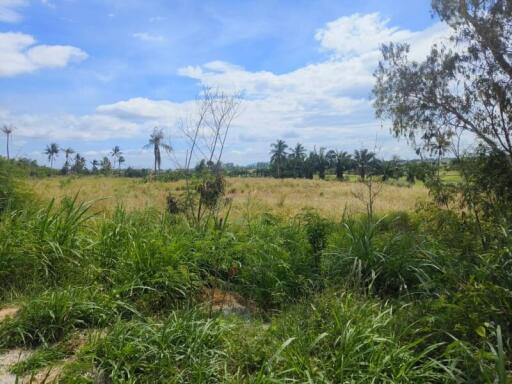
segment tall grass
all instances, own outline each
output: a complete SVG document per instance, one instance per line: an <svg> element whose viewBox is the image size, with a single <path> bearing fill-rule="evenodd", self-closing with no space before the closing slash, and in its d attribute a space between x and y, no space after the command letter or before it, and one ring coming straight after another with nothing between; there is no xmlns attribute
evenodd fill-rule
<svg viewBox="0 0 512 384"><path fill-rule="evenodd" d="M76 197L64 201L4 212L0 221L0 303L14 302L22 308L14 318L0 322L0 348L28 347L51 351L80 331L94 328L101 331L76 353L75 359L64 370L62 382L208 382L259 383L282 382L337 382L430 383L503 381L509 373L512 330L512 277L510 270L512 242L508 227L485 250L469 234L463 218L426 207L416 213L399 213L375 219L346 215L341 222L331 221L310 210L292 218L265 214L220 228L195 228L179 217L171 217L154 209L130 211L119 206L109 214L99 214L92 203L83 203ZM242 318L205 309L205 293L212 289L236 293L251 315ZM23 372L63 358L63 354L42 353L18 369ZM443 221L451 223L440 231Z"/></svg>

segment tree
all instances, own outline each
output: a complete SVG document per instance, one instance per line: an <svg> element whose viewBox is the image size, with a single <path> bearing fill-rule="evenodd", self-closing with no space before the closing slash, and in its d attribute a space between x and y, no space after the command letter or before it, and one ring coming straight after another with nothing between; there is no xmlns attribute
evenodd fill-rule
<svg viewBox="0 0 512 384"><path fill-rule="evenodd" d="M317 154L315 149L316 157L316 169L319 173L319 178L321 179L325 179L325 176L326 170L329 166L330 162L328 156L326 155L325 148L321 147Z"/></svg>
<svg viewBox="0 0 512 384"><path fill-rule="evenodd" d="M104 156L99 165L100 165L102 172L106 174L110 173L112 169L112 164L110 160L107 156Z"/></svg>
<svg viewBox="0 0 512 384"><path fill-rule="evenodd" d="M172 149L170 145L163 142L164 140L164 134L162 129L155 127L152 133L148 142L143 148L153 148L154 156L154 172L157 173L161 168L161 147L169 153Z"/></svg>
<svg viewBox="0 0 512 384"><path fill-rule="evenodd" d="M304 162L306 157L306 151L303 145L299 143L298 142L289 155L290 162L292 163L294 171L294 177L302 177L303 175Z"/></svg>
<svg viewBox="0 0 512 384"><path fill-rule="evenodd" d="M112 150L110 154L110 155L113 159L113 166L115 169L116 161L118 161L120 157L123 153L121 151L119 146L117 144Z"/></svg>
<svg viewBox="0 0 512 384"><path fill-rule="evenodd" d="M63 170L67 174L70 168L70 164L69 159L70 155L75 153L75 151L71 148L69 147L63 150L61 148L61 151L63 151L65 155L65 162Z"/></svg>
<svg viewBox="0 0 512 384"><path fill-rule="evenodd" d="M330 166L335 169L336 178L339 180L343 180L345 171L349 170L352 164L352 156L344 151L340 151L330 150L326 155L327 159L329 160Z"/></svg>
<svg viewBox="0 0 512 384"><path fill-rule="evenodd" d="M119 169L121 169L121 165L126 161L124 157L125 156L120 155L118 158L118 165Z"/></svg>
<svg viewBox="0 0 512 384"><path fill-rule="evenodd" d="M56 157L57 157L60 150L58 144L54 143L52 143L46 147L44 154L46 154L50 163L50 168L53 168L53 163Z"/></svg>
<svg viewBox="0 0 512 384"><path fill-rule="evenodd" d="M15 129L14 126L12 126L4 125L1 129L1 131L5 134L6 138L6 154L8 161L10 158L10 150L9 146L10 142L10 137Z"/></svg>
<svg viewBox="0 0 512 384"><path fill-rule="evenodd" d="M392 121L392 132L397 136L406 136L419 151L424 149L432 153L446 150L448 142L452 143L462 134L469 133L491 150L503 154L512 168L512 55L512 6L509 0L432 0L433 12L451 27L456 48L450 49L444 45L432 47L430 53L423 62L415 62L408 59L409 46L405 44L391 44L382 46L382 59L375 74L377 82L374 88L376 116L388 119Z"/></svg>
<svg viewBox="0 0 512 384"><path fill-rule="evenodd" d="M362 149L360 150L356 150L354 154L354 159L357 169L359 175L363 181L370 173L376 163L376 158L375 153L371 152L367 149Z"/></svg>
<svg viewBox="0 0 512 384"><path fill-rule="evenodd" d="M94 159L95 160L91 161L92 169L91 168L92 173L97 173L99 169L100 163L98 160Z"/></svg>
<svg viewBox="0 0 512 384"><path fill-rule="evenodd" d="M281 178L282 174L282 169L286 160L287 154L286 150L289 146L282 140L277 140L276 143L271 144L271 152L270 150L271 158L271 164L275 164L277 173L277 178Z"/></svg>
<svg viewBox="0 0 512 384"><path fill-rule="evenodd" d="M72 167L72 171L76 173L81 173L85 171L86 167L85 168L86 161L84 157L82 157L78 152L75 157L73 166Z"/></svg>

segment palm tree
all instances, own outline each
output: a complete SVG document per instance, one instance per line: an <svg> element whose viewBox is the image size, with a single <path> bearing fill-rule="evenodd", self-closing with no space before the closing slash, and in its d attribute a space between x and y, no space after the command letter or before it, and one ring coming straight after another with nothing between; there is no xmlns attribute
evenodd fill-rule
<svg viewBox="0 0 512 384"><path fill-rule="evenodd" d="M354 159L357 166L358 172L362 180L364 180L374 166L376 162L376 157L375 153L371 152L367 149L362 149L360 150L356 150L354 154Z"/></svg>
<svg viewBox="0 0 512 384"><path fill-rule="evenodd" d="M344 176L344 172L350 168L352 163L352 156L344 151L340 151L330 150L326 155L330 163L330 167L335 168L335 172L337 180L343 180Z"/></svg>
<svg viewBox="0 0 512 384"><path fill-rule="evenodd" d="M316 163L316 167L319 173L319 178L321 179L325 179L325 176L326 170L329 166L330 163L328 158L325 152L325 148L322 147L317 154L316 158L317 162ZM315 152L316 154L316 149Z"/></svg>
<svg viewBox="0 0 512 384"><path fill-rule="evenodd" d="M113 165L115 169L116 159L118 162L119 157L123 154L121 151L119 146L117 144L112 150L110 154L110 155L113 159Z"/></svg>
<svg viewBox="0 0 512 384"><path fill-rule="evenodd" d="M94 173L97 173L98 172L98 168L100 164L98 160L94 159L95 160L91 161L92 169L90 170Z"/></svg>
<svg viewBox="0 0 512 384"><path fill-rule="evenodd" d="M50 163L50 168L53 168L53 162L58 155L58 154L60 150L58 144L54 143L52 143L46 147L44 154L46 154Z"/></svg>
<svg viewBox="0 0 512 384"><path fill-rule="evenodd" d="M291 161L294 166L294 176L297 177L302 177L304 165L304 161L306 157L306 151L303 145L299 143L298 142L290 154L289 157Z"/></svg>
<svg viewBox="0 0 512 384"><path fill-rule="evenodd" d="M121 168L121 164L125 162L125 160L124 156L120 155L118 158L118 166L120 170Z"/></svg>
<svg viewBox="0 0 512 384"><path fill-rule="evenodd" d="M282 140L279 140L275 143L271 144L271 152L270 150L271 158L271 163L276 165L277 173L277 177L281 179L281 171L282 167L287 155L286 150L288 147L286 143Z"/></svg>
<svg viewBox="0 0 512 384"><path fill-rule="evenodd" d="M102 160L99 165L100 165L102 172L104 172L106 174L110 172L112 168L112 164L110 160L107 156L104 156Z"/></svg>
<svg viewBox="0 0 512 384"><path fill-rule="evenodd" d="M70 155L75 153L75 151L71 148L69 147L63 150L61 148L61 151L63 151L65 155L65 161L64 168L67 174L70 166L69 159Z"/></svg>
<svg viewBox="0 0 512 384"><path fill-rule="evenodd" d="M16 129L12 126L10 126L4 125L1 129L1 130L6 136L6 152L7 158L9 161L10 157L9 144L10 140L10 136L13 132Z"/></svg>
<svg viewBox="0 0 512 384"><path fill-rule="evenodd" d="M85 167L86 161L84 157L82 157L78 152L75 157L75 161L73 167L74 172L79 173L83 172L85 169Z"/></svg>
<svg viewBox="0 0 512 384"><path fill-rule="evenodd" d="M155 127L152 133L148 142L143 148L148 148L153 147L154 155L154 172L160 171L161 163L161 153L160 148L162 148L169 152L172 150L171 146L163 142L164 138L164 134L162 129Z"/></svg>

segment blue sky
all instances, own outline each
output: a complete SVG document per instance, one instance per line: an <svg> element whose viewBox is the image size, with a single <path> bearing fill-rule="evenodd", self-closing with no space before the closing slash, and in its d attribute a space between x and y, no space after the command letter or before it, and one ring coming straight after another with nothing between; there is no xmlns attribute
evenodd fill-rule
<svg viewBox="0 0 512 384"><path fill-rule="evenodd" d="M173 159L182 158L186 143L175 122L193 113L193 101L202 85L206 84L232 91L242 91L245 96L241 113L234 122L224 160L243 164L267 160L270 142L282 137L292 145L299 141L312 149L314 145L351 151L361 147L377 147L382 158L395 154L410 158L412 152L404 141L398 141L390 136L385 122L375 120L371 106L372 73L379 58L378 45L393 40L410 42L414 47L412 56L419 59L427 53L430 45L447 37L447 27L431 17L429 0L299 1L260 0L256 1L58 0L0 0L0 123L16 125L13 154L45 161L42 150L47 143L56 142L64 147L71 146L90 160L104 156L113 145L120 144L129 166L151 166L151 152L142 149L154 126L162 127L177 150ZM164 167L174 166L174 160L164 157Z"/></svg>

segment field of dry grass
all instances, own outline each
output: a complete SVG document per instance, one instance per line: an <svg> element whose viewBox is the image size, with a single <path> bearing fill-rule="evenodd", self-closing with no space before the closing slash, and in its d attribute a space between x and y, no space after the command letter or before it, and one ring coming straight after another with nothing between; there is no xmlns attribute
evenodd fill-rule
<svg viewBox="0 0 512 384"><path fill-rule="evenodd" d="M266 212L282 215L294 215L304 208L313 208L326 217L336 218L341 216L345 210L349 213L356 213L365 209L365 205L353 195L365 189L362 184L354 182L290 179L280 180L268 178L229 178L227 188L228 196L233 200L232 217L248 216ZM31 186L38 197L42 199L50 199L54 197L58 200L66 196L73 196L78 192L81 200L91 200L99 198L106 198L95 204L96 209L109 212L119 203L129 210L153 207L164 209L167 193L178 193L183 186L184 182L145 182L140 179L133 179L118 177L90 176L92 177L59 177L31 180ZM406 211L414 209L417 202L428 198L427 189L421 185L415 185L411 187L384 184L375 204L376 211L382 213L399 210Z"/></svg>

